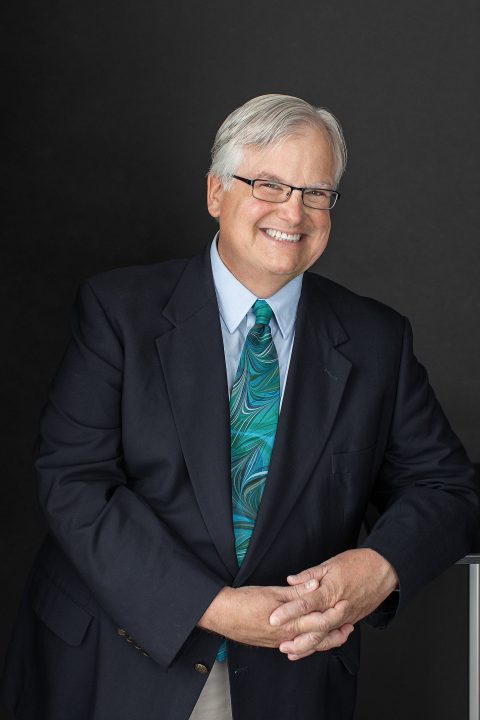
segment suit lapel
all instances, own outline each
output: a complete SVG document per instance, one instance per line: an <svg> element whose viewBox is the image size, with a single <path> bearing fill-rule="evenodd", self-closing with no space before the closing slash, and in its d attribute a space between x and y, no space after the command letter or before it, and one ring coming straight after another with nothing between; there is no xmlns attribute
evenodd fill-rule
<svg viewBox="0 0 480 720"><path fill-rule="evenodd" d="M208 246L201 256L194 257L188 264L163 313L173 326L172 330L155 339L185 460L202 516L223 563L233 577L238 572L234 543L231 502L229 410L227 382L218 306L213 283Z"/></svg>
<svg viewBox="0 0 480 720"><path fill-rule="evenodd" d="M218 553L237 586L244 585L279 532L309 478L331 432L352 364L337 348L349 338L321 290L319 280L305 273L297 314L295 339L279 422L265 490L247 555L240 569L236 561L231 504L229 403L220 319L207 246L202 255L191 258L163 313L172 325L171 329L155 340L185 460L202 516Z"/></svg>
<svg viewBox="0 0 480 720"><path fill-rule="evenodd" d="M309 478L331 432L352 364L336 347L349 338L319 287L319 283L309 274L305 274L297 314L295 339L279 422L265 489L251 541L244 561L235 579L235 586L243 585L252 573L278 533Z"/></svg>

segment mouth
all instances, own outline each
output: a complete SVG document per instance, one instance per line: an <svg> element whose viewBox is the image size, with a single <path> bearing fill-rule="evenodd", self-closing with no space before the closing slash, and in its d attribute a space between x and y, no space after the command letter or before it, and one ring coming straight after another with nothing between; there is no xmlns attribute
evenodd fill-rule
<svg viewBox="0 0 480 720"><path fill-rule="evenodd" d="M272 228L261 228L262 232L272 239L282 242L291 244L295 244L301 241L303 234L299 233L292 234Z"/></svg>

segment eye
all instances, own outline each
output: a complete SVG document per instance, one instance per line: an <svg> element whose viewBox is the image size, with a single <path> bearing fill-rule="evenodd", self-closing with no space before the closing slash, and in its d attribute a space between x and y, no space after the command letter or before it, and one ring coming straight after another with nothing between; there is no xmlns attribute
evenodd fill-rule
<svg viewBox="0 0 480 720"><path fill-rule="evenodd" d="M259 187L268 190L277 191L281 191L283 190L282 186L277 183L270 181L261 181L257 183Z"/></svg>
<svg viewBox="0 0 480 720"><path fill-rule="evenodd" d="M331 192L327 190L311 188L312 189L307 189L305 190L305 194L313 198L330 198L331 194Z"/></svg>

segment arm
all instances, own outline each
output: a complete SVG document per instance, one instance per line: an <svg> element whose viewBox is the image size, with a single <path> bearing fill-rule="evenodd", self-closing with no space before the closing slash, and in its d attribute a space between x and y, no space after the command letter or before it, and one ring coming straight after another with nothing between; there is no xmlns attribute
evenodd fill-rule
<svg viewBox="0 0 480 720"><path fill-rule="evenodd" d="M322 613L331 602L345 601L341 622L354 622L365 616L374 625L386 625L394 616L397 604L393 602L393 610L382 615L373 612L399 583L398 606L403 606L417 590L469 551L479 519L479 492L474 473L463 448L451 428L429 384L425 370L413 355L411 326L405 318L402 349L399 364L395 400L383 463L372 493L372 499L382 514L361 548L343 553L290 579L289 582L304 582L307 577L316 577L320 582L320 589L300 603L285 605L273 614L271 620L286 622L305 613ZM280 648L295 658L325 647L324 643L334 626L323 623L316 635L299 637L294 643L286 644Z"/></svg>
<svg viewBox="0 0 480 720"><path fill-rule="evenodd" d="M405 318L402 350L397 381L396 396L383 463L373 489L372 501L382 513L362 545L380 553L393 565L399 577L399 608L403 607L420 588L446 569L470 550L480 519L480 493L474 470L461 443L453 431L428 381L426 370L418 361L413 352L412 330L409 321Z"/></svg>
<svg viewBox="0 0 480 720"><path fill-rule="evenodd" d="M117 624L127 629L158 663L166 667L170 664L203 613L225 583L200 562L132 487L131 479L127 477L122 456L121 411L123 359L122 344L89 284L85 283L80 289L74 309L72 327L73 337L50 389L48 401L43 413L35 461L39 500L50 532L92 591L96 599Z"/></svg>

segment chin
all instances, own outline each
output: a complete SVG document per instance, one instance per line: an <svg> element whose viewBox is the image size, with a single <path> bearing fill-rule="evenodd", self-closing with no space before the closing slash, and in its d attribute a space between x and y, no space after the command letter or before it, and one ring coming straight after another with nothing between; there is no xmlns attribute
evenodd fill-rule
<svg viewBox="0 0 480 720"><path fill-rule="evenodd" d="M297 266L287 265L289 264L276 263L278 264L272 264L267 268L265 268L265 271L272 275L279 276L286 276L290 279L304 271Z"/></svg>

